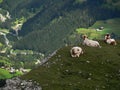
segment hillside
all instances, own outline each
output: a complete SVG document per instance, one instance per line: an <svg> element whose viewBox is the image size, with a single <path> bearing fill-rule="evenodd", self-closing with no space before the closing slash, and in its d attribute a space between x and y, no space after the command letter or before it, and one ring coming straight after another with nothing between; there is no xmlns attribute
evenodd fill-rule
<svg viewBox="0 0 120 90"><path fill-rule="evenodd" d="M70 52L69 52L72 46L64 47L58 50L56 54L52 57L50 58L48 62L34 69L27 74L21 77L23 79L33 80L37 81L43 89L44 90L119 90L120 86L120 41L117 41L118 44L115 46L108 45L106 44L102 41L100 41L102 48L95 48L84 46L80 44L78 45L81 46L83 48L84 52L85 53L78 58L73 58L70 56Z"/></svg>
<svg viewBox="0 0 120 90"><path fill-rule="evenodd" d="M37 12L38 14L38 11L42 10L40 8L44 7L41 5L47 1L37 0L33 0L35 1L29 0L30 1L20 0L15 0L17 1L11 0L3 0L3 1L0 5L1 8L9 11L13 19L20 18L23 16L24 17L28 19L35 15Z"/></svg>
<svg viewBox="0 0 120 90"><path fill-rule="evenodd" d="M103 6L108 4L106 3L108 2L104 2L104 0L84 0L73 0L59 1L53 0L48 6L48 2L45 3L46 5L45 9L44 9L38 13L33 17L26 21L23 25L21 31L19 31L20 38L21 36L22 38L18 41L17 41L13 47L15 49L22 49L26 48L27 49L31 49L37 51L39 51L45 54L48 54L59 48L67 43L68 45L69 41L68 42L67 37L77 29L75 28L87 28L94 24L97 20L104 20L113 18L120 17L119 12L120 12L119 9L115 8L108 8ZM75 2L77 1L82 1L80 2ZM112 1L111 2L112 4Z"/></svg>
<svg viewBox="0 0 120 90"><path fill-rule="evenodd" d="M0 67L0 81L2 79L6 79L18 76L22 75L22 73L21 72L17 72L14 74L10 74L8 70L2 69Z"/></svg>
<svg viewBox="0 0 120 90"><path fill-rule="evenodd" d="M81 40L81 34L85 34L91 39L96 39L103 40L105 35L106 35L106 33L112 34L111 35L111 37L115 39L119 39L118 40L120 39L120 29L119 31L120 25L119 26L120 22L120 18L113 18L115 19L100 20L96 21L93 25L87 28L77 28L72 34L67 37L68 42L71 44L78 44ZM99 29L102 27L104 29Z"/></svg>
<svg viewBox="0 0 120 90"><path fill-rule="evenodd" d="M81 36L82 34L86 34L90 37L88 38L97 39L102 39L104 38L104 34L109 33L116 39L120 39L120 24L119 26L120 20L120 1L116 0L51 0L0 0L0 70L0 78L10 78L15 76L9 73L13 68L16 72L22 69L20 68L29 70L35 68L40 61L47 56L56 50L64 46L71 45L75 45L79 44L82 40L81 41ZM105 27L104 28L103 31L99 32L94 31L101 26Z"/></svg>

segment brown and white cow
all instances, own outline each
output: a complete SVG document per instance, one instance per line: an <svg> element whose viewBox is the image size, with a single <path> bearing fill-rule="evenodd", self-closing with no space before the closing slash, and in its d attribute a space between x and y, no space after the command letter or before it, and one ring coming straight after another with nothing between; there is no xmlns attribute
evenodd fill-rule
<svg viewBox="0 0 120 90"><path fill-rule="evenodd" d="M105 38L105 42L108 44L113 45L117 45L116 41L114 40L116 39L111 39L110 34L106 34Z"/></svg>

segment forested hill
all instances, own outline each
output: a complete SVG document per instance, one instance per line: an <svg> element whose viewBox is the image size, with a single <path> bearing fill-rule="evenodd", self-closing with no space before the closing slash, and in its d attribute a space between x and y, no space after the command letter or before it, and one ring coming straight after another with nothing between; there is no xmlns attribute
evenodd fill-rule
<svg viewBox="0 0 120 90"><path fill-rule="evenodd" d="M40 0L33 0L35 1L31 0L26 0L28 1L24 0L3 0L3 1L0 5L1 8L9 11L13 19L14 18L21 18L23 15L25 18L29 18L36 14L37 12L41 12L39 11L41 10L43 6L41 5L45 4L46 1ZM46 0L48 1L50 0Z"/></svg>
<svg viewBox="0 0 120 90"><path fill-rule="evenodd" d="M12 0L3 0L3 1L0 5L0 7L9 11L11 15L12 19L14 19L24 17L25 19L21 29L19 32L19 36L22 38L16 42L15 43L13 47L15 49L28 49L42 52L43 53L50 53L62 46L69 43L68 38L76 29L76 28L87 27L87 28L92 25L98 20L104 20L112 18L120 17L120 8L119 1L117 0L51 0L53 1L49 0L31 0L27 1L23 0L16 1ZM10 24L5 24L4 27L7 27L5 26Z"/></svg>
<svg viewBox="0 0 120 90"><path fill-rule="evenodd" d="M42 6L42 10L36 14L33 18L29 19L23 26L22 30L20 31L20 35L25 35L33 31L38 30L44 30L44 28L47 29L53 30L54 28L54 26L57 26L55 29L57 29L56 30L60 28L64 30L68 29L66 28L62 28L62 26L60 22L64 23L66 26L64 27L69 27L72 23L72 27L87 27L93 24L96 20L103 19L107 19L111 18L118 17L120 16L119 13L119 9L114 7L115 8L110 8L106 6L110 4L107 3L105 4L104 0L86 0L69 0L61 1L63 0L58 1L54 0L49 2L44 2ZM72 29L68 30L71 31L71 30ZM50 25L52 24L53 26ZM50 0L46 0L48 1ZM54 25L55 23L56 25ZM59 28L58 26L59 25ZM51 27L53 28L50 28Z"/></svg>
<svg viewBox="0 0 120 90"><path fill-rule="evenodd" d="M114 6L112 8L108 8L107 5L109 6L110 5L106 2L105 4L104 0L80 0L82 1L73 0L57 1L55 0L48 4L46 2L46 7L32 18L30 19L26 22L24 24L21 31L20 30L20 35L26 36L24 38L19 41L15 44L14 48L25 49L23 48L32 49L43 52L44 53L48 53L52 52L56 49L65 44L68 43L67 38L70 34L74 32L76 28L83 27L88 27L95 23L95 21L100 20L105 20L110 18L119 17L119 9Z"/></svg>

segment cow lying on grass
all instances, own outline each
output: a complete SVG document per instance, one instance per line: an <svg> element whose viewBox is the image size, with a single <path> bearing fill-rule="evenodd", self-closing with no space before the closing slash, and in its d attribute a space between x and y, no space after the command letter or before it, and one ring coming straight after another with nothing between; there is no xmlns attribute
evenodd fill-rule
<svg viewBox="0 0 120 90"><path fill-rule="evenodd" d="M117 45L116 41L114 40L116 39L111 39L110 34L106 34L105 38L105 42L108 44L113 45Z"/></svg>
<svg viewBox="0 0 120 90"><path fill-rule="evenodd" d="M84 41L83 40L83 45L86 45L92 47L97 47L101 48L101 47L98 41L96 41L88 39L86 35L82 35L84 36L82 37Z"/></svg>
<svg viewBox="0 0 120 90"><path fill-rule="evenodd" d="M76 47L72 47L70 51L72 57L79 57L82 53L83 55L83 51L81 47L75 46Z"/></svg>

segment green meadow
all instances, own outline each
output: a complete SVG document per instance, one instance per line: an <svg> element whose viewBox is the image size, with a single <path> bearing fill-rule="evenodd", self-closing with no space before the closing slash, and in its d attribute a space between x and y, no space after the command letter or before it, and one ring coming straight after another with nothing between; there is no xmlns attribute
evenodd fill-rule
<svg viewBox="0 0 120 90"><path fill-rule="evenodd" d="M79 34L84 34L88 35L89 38L94 39L104 39L104 37L106 33L111 33L109 34L113 33L114 33L114 34L119 36L120 34L120 18L114 18L116 19L112 19L106 20L98 21L90 27L88 28L80 28L76 29L76 32ZM101 31L99 31L95 30L101 28L99 27L103 27L105 28Z"/></svg>
<svg viewBox="0 0 120 90"><path fill-rule="evenodd" d="M0 68L0 79L6 79L10 78L21 75L23 74L21 72L17 72L14 74L10 74L9 71L4 69Z"/></svg>
<svg viewBox="0 0 120 90"><path fill-rule="evenodd" d="M8 66L9 68L13 65L8 58L4 57L0 57L0 67L1 65L0 70L0 79L5 79L10 78L21 75L23 74L19 71L16 71L16 73L12 74L9 73L9 70L6 69ZM5 68L2 68L2 63L3 65Z"/></svg>

